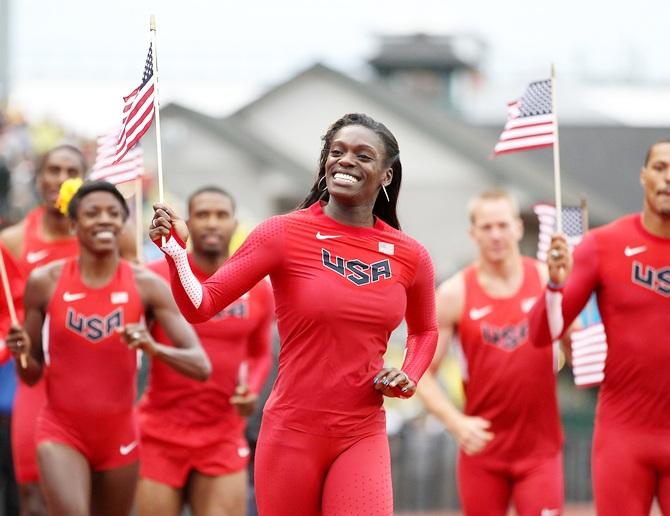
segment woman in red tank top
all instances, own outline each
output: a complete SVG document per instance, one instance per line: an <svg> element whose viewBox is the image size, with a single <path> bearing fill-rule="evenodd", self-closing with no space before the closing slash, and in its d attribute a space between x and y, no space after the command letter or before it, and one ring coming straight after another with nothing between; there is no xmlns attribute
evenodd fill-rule
<svg viewBox="0 0 670 516"><path fill-rule="evenodd" d="M112 184L92 181L84 186L74 195L68 210L81 250L78 258L55 262L35 270L28 281L25 298L25 328L13 326L6 340L13 355L28 354L27 367L19 370L21 380L28 384L37 382L47 367L47 403L38 420L37 438L40 473L50 515L63 515L97 513L127 515L131 510L137 477L137 435L133 404L135 396L136 350L141 350L165 362L187 376L203 380L208 377L211 367L192 329L181 316L164 282L155 275L120 258L118 238L129 213L125 200ZM177 347L165 346L154 341L145 327L144 317L157 320Z"/></svg>

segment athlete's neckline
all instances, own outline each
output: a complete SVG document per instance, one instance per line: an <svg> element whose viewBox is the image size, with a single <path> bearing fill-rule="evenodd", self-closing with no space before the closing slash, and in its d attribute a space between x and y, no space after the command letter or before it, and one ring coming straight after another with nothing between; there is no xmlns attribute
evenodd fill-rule
<svg viewBox="0 0 670 516"><path fill-rule="evenodd" d="M374 234L380 231L384 231L386 226L384 222L376 216L374 216L374 224L372 227L358 226L354 226L342 223L327 215L323 210L322 201L317 201L307 209L322 222L340 231L343 231L350 235L355 235L362 236Z"/></svg>
<svg viewBox="0 0 670 516"><path fill-rule="evenodd" d="M653 240L655 240L661 243L670 243L670 238L666 238L656 235L652 233L644 226L643 219L643 214L639 212L634 218L635 224L639 231L643 233L643 235Z"/></svg>

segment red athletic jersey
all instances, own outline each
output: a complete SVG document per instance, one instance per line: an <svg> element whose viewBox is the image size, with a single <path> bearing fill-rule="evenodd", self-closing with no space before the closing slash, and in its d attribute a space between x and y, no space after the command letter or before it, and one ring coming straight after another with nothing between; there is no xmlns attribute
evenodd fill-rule
<svg viewBox="0 0 670 516"><path fill-rule="evenodd" d="M490 431L494 433L494 439L473 459L507 464L514 461L553 456L560 450L562 439L556 391L556 382L553 366L553 352L551 347L539 348L530 345L528 338L528 313L542 291L542 285L535 260L523 257L523 281L519 290L511 297L501 298L490 297L479 284L475 265L464 269L465 295L464 309L457 327L467 366L467 377L464 385L466 398L465 413L471 416L478 416L491 421Z"/></svg>
<svg viewBox="0 0 670 516"><path fill-rule="evenodd" d="M190 321L206 321L269 274L273 285L281 344L278 376L264 413L286 428L326 435L358 435L384 429L383 396L373 386L373 378L382 367L389 336L405 317L408 327L407 353L403 370L417 382L433 358L437 336L432 262L426 250L414 240L376 218L374 227L354 227L338 223L324 214L319 202L308 208L267 220L252 232L238 251L211 277L201 285L189 272L183 249L173 237L164 248L169 257L172 288L180 308Z"/></svg>
<svg viewBox="0 0 670 516"><path fill-rule="evenodd" d="M54 411L87 416L106 416L126 412L132 408L136 395L137 353L128 347L116 330L130 323L139 323L144 313L144 307L136 286L134 272L130 263L121 260L113 277L105 287L95 289L88 287L81 280L78 259L73 258L65 261L56 287L46 310L43 345L45 360L48 369L46 377L47 403Z"/></svg>
<svg viewBox="0 0 670 516"><path fill-rule="evenodd" d="M43 240L42 219L44 214L45 208L40 206L28 213L25 220L25 227L23 249L19 262L19 266L24 272L26 279L31 271L36 267L41 266L59 259L68 258L79 254L79 244L77 238L73 236L67 238L50 241Z"/></svg>
<svg viewBox="0 0 670 516"><path fill-rule="evenodd" d="M240 364L246 360L249 365L248 385L251 391L259 393L267 378L271 364L272 321L274 310L272 291L268 281L263 279L249 291L206 322L193 326L212 364L212 374L205 383L186 378L161 361L152 360L148 386L140 405L140 422L142 433L168 442L173 441L183 446L205 446L217 441L238 440L243 433L245 421L228 402L237 385ZM169 267L164 259L147 266L152 270L169 281ZM151 332L157 341L166 344L171 344L162 327L156 323ZM192 269L200 281L205 281L208 275L199 270L189 255L189 261Z"/></svg>
<svg viewBox="0 0 670 516"><path fill-rule="evenodd" d="M598 304L607 335L608 347L604 378L599 393L597 420L602 423L653 431L670 431L670 333L666 332L668 313L670 306L670 240L652 235L644 228L639 214L632 214L619 219L605 226L590 231L574 252L574 266L563 291L562 309L565 329L573 321L587 301L592 291L597 292ZM547 344L551 340L547 320L546 302L541 302L534 307L530 319L531 338L539 345Z"/></svg>

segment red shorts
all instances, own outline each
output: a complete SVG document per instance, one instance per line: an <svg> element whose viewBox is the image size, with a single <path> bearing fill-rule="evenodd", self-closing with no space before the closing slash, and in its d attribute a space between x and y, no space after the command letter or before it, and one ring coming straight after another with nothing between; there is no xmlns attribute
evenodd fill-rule
<svg viewBox="0 0 670 516"><path fill-rule="evenodd" d="M135 410L109 416L83 416L78 414L73 416L61 412L57 413L47 405L42 412L38 420L36 440L38 448L41 443L52 442L66 445L80 452L87 459L93 471L102 471L117 468L137 461L139 456L138 448L139 440Z"/></svg>
<svg viewBox="0 0 670 516"><path fill-rule="evenodd" d="M182 446L145 435L141 438L140 463L140 477L153 480L177 488L181 488L185 486L191 471L196 471L204 475L216 477L238 472L247 468L250 452L248 444L242 436L236 442L226 441L219 441L209 445L198 447Z"/></svg>
<svg viewBox="0 0 670 516"><path fill-rule="evenodd" d="M563 464L561 452L549 457L509 463L504 466L491 466L484 464L476 456L472 457L460 452L458 463L458 482L463 512L466 516L507 516L510 502L512 501L519 516L533 516L548 514L557 516L562 513L564 497L563 480Z"/></svg>
<svg viewBox="0 0 670 516"><path fill-rule="evenodd" d="M18 382L12 417L12 450L16 477L18 484L35 483L39 482L39 474L36 451L36 428L38 417L46 403L46 382L42 379L35 385L31 387L22 382Z"/></svg>

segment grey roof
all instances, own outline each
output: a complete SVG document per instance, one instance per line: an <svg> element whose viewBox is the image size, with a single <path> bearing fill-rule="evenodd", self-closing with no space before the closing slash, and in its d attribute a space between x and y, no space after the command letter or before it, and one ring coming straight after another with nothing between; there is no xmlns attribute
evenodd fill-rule
<svg viewBox="0 0 670 516"><path fill-rule="evenodd" d="M279 151L267 142L247 130L233 118L216 118L175 103L171 103L160 109L162 115L182 117L189 120L203 128L218 135L232 144L244 150L250 155L262 163L272 167L284 170L295 175L301 179L310 178L312 171L308 170L301 164L285 154Z"/></svg>
<svg viewBox="0 0 670 516"><path fill-rule="evenodd" d="M378 54L369 61L371 65L381 73L401 69L426 69L447 71L462 68L472 68L478 59L478 55L467 55L459 52L461 36L437 36L418 33L410 35L380 36L381 47Z"/></svg>

